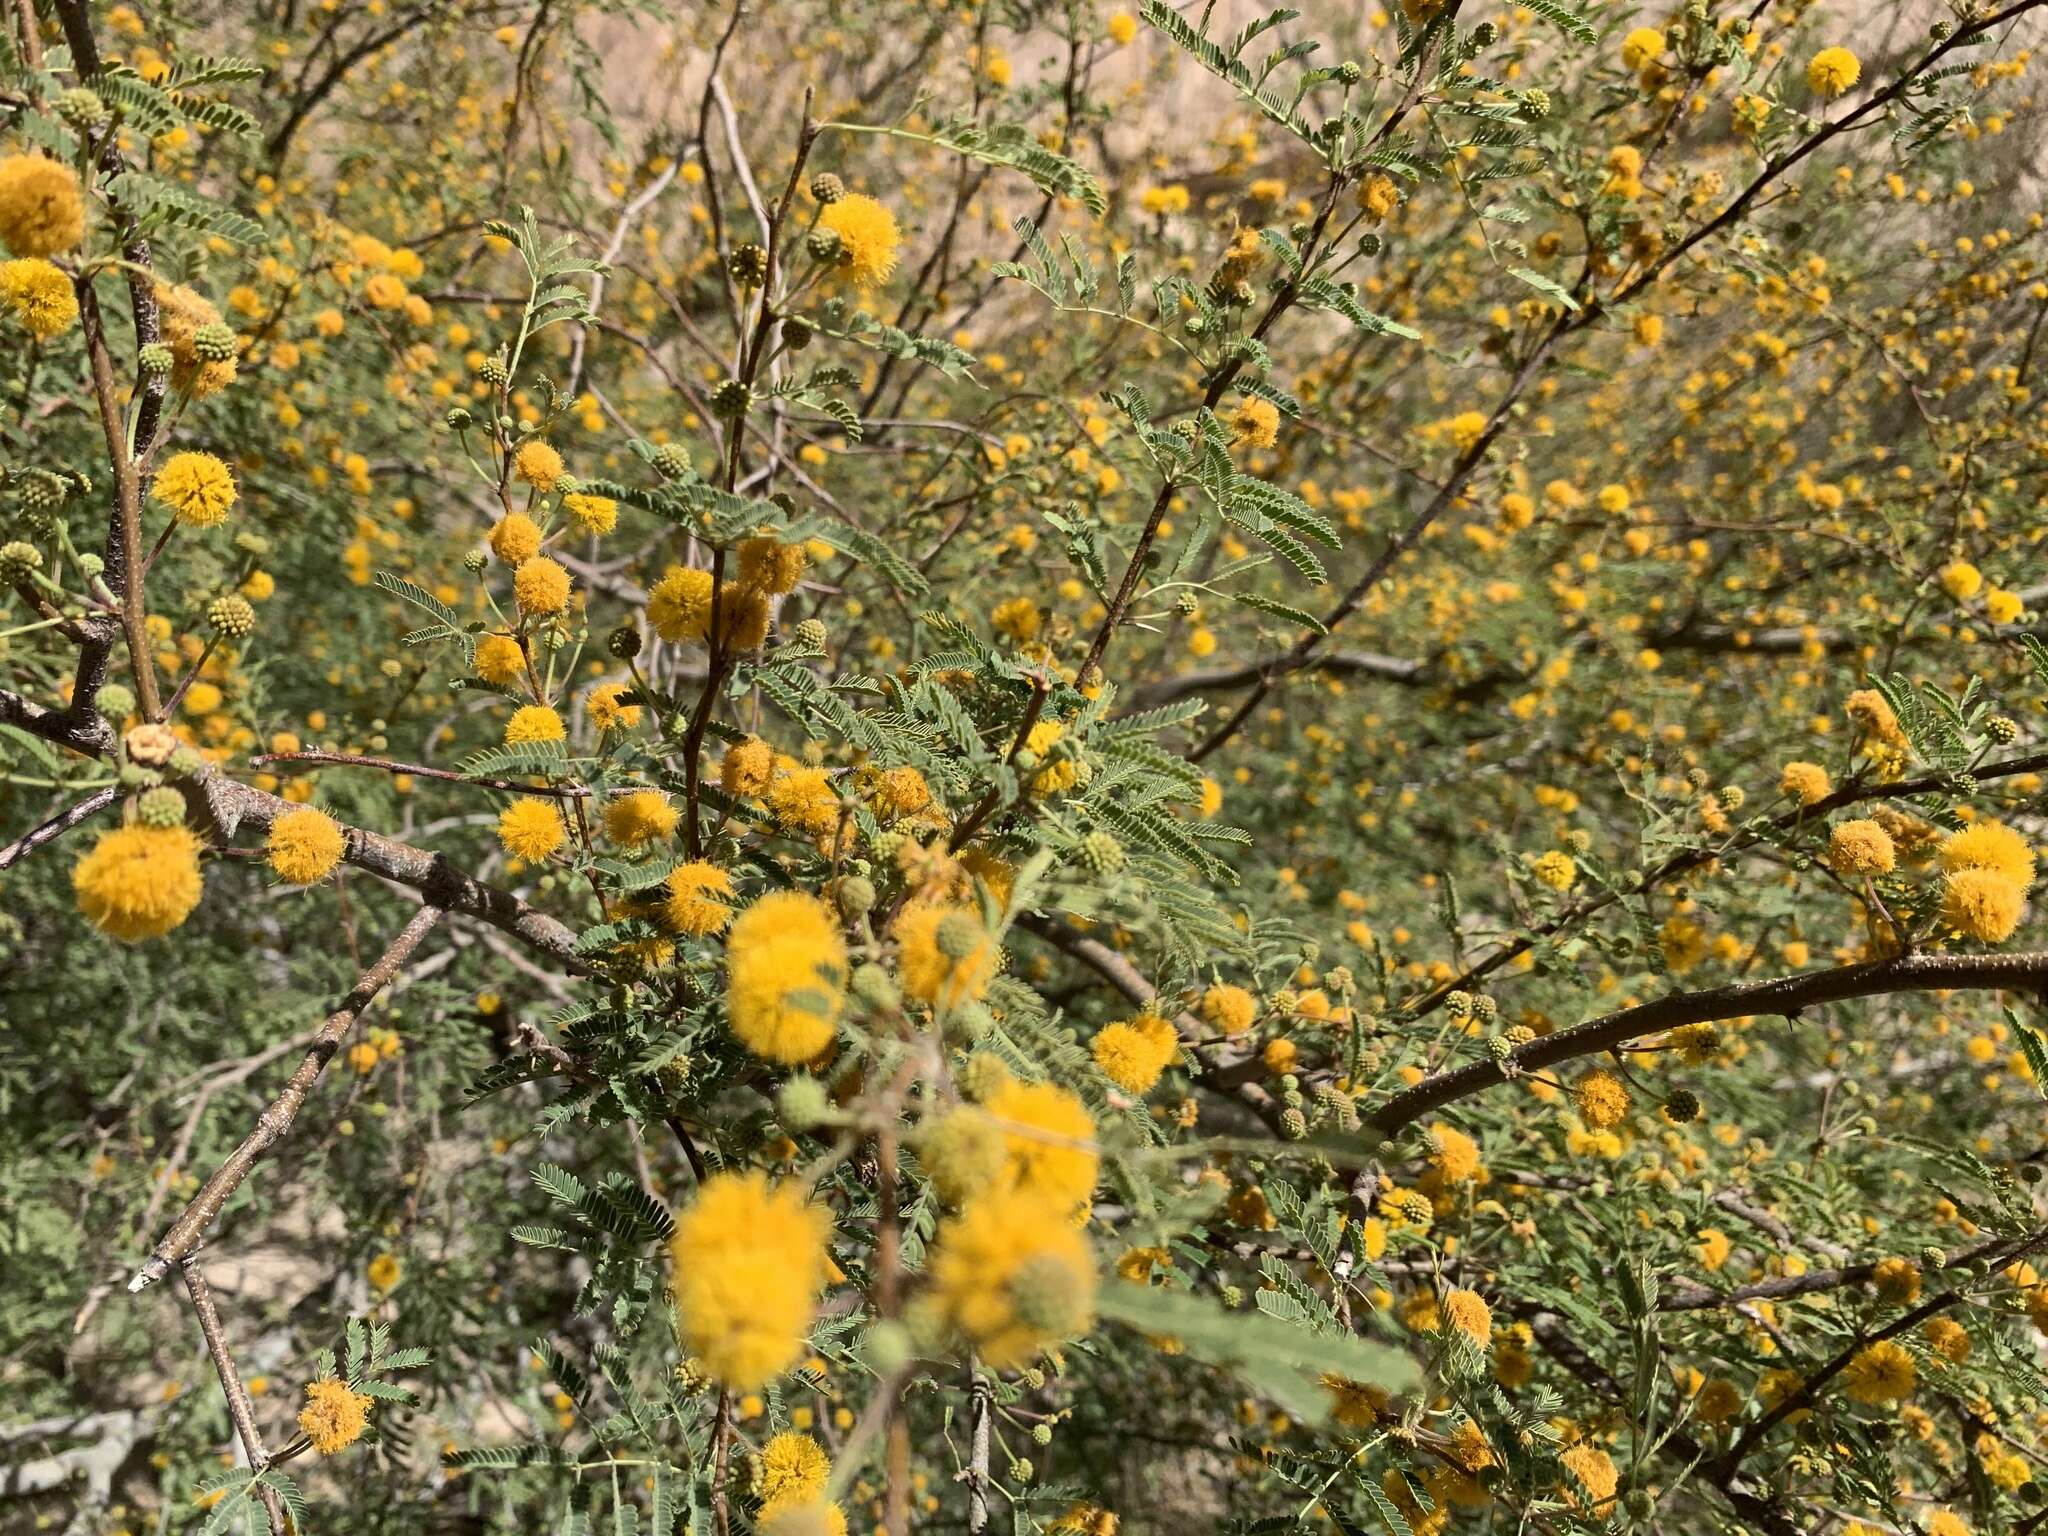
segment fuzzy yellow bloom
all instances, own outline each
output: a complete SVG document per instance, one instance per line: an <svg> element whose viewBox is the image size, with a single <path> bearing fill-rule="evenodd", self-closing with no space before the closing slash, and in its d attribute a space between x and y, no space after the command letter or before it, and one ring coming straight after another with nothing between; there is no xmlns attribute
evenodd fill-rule
<svg viewBox="0 0 2048 1536"><path fill-rule="evenodd" d="M1426 1129L1424 1136L1430 1162L1447 1183L1463 1183L1473 1180L1481 1171L1481 1159L1477 1144L1469 1136L1442 1122L1437 1122Z"/></svg>
<svg viewBox="0 0 2048 1536"><path fill-rule="evenodd" d="M713 864L701 860L684 863L669 873L661 914L669 926L682 934L704 936L722 931L731 920L733 891L729 873Z"/></svg>
<svg viewBox="0 0 2048 1536"><path fill-rule="evenodd" d="M2035 879L2036 859L2032 847L2022 835L2002 823L1987 820L1975 822L1945 837L1938 850L1939 861L1946 871L1983 870L1995 873L2025 892Z"/></svg>
<svg viewBox="0 0 2048 1536"><path fill-rule="evenodd" d="M1031 792L1038 795L1047 795L1073 788L1079 782L1080 772L1078 761L1071 757L1064 757L1039 768L1030 781ZM1064 726L1056 722L1040 721L1033 726L1026 738L1026 749L1042 762L1065 735Z"/></svg>
<svg viewBox="0 0 2048 1536"><path fill-rule="evenodd" d="M1092 1319L1096 1279L1091 1254L1062 1204L1022 1191L985 1193L941 1225L930 1265L934 1297L943 1316L992 1370L1022 1366L1044 1347L1085 1331Z"/></svg>
<svg viewBox="0 0 2048 1536"><path fill-rule="evenodd" d="M1070 1092L1054 1084L1007 1081L987 1096L983 1107L1004 1131L1006 1156L1005 1185L1069 1210L1092 1197L1099 1168L1096 1128L1084 1104Z"/></svg>
<svg viewBox="0 0 2048 1536"><path fill-rule="evenodd" d="M1357 196L1360 209L1369 222L1379 223L1393 213L1400 204L1400 193L1397 184L1388 176L1376 173L1367 176L1359 184Z"/></svg>
<svg viewBox="0 0 2048 1536"><path fill-rule="evenodd" d="M1140 1096L1150 1091L1179 1052L1178 1040L1170 1023L1156 1015L1147 1015L1133 1021L1112 1023L1097 1032L1090 1042L1091 1053L1098 1066L1110 1080L1127 1093Z"/></svg>
<svg viewBox="0 0 2048 1536"><path fill-rule="evenodd" d="M1625 35L1621 48L1622 65L1631 70L1641 70L1645 65L1655 62L1663 53L1665 45L1664 35L1659 29L1648 27L1637 27Z"/></svg>
<svg viewBox="0 0 2048 1536"><path fill-rule="evenodd" d="M1912 1356L1898 1343L1889 1339L1878 1341L1856 1352L1842 1372L1843 1390L1852 1400L1866 1405L1881 1406L1911 1396L1917 1386L1917 1372Z"/></svg>
<svg viewBox="0 0 2048 1536"><path fill-rule="evenodd" d="M516 710L507 725L504 740L506 745L514 746L565 741L565 729L559 715L550 707L538 705L527 705Z"/></svg>
<svg viewBox="0 0 2048 1536"><path fill-rule="evenodd" d="M984 997L1001 955L977 914L961 906L915 903L904 908L890 927L898 946L898 966L906 995L938 1008L949 1008Z"/></svg>
<svg viewBox="0 0 2048 1536"><path fill-rule="evenodd" d="M237 499L237 489L225 463L210 453L191 451L175 454L163 464L151 482L150 495L171 509L179 521L195 527L213 527L223 522Z"/></svg>
<svg viewBox="0 0 2048 1536"><path fill-rule="evenodd" d="M825 1452L810 1435L785 1431L771 1438L761 1451L755 1491L764 1507L785 1500L808 1502L821 1498L825 1491L830 1471L830 1462Z"/></svg>
<svg viewBox="0 0 2048 1536"><path fill-rule="evenodd" d="M805 834L815 839L825 839L838 827L841 811L839 798L827 771L821 768L802 768L775 776L768 786L767 801L770 809L784 829Z"/></svg>
<svg viewBox="0 0 2048 1536"><path fill-rule="evenodd" d="M279 815L270 827L266 846L269 865L283 879L295 885L309 885L320 881L339 864L347 846L343 831L333 819L313 807L302 807Z"/></svg>
<svg viewBox="0 0 2048 1536"><path fill-rule="evenodd" d="M515 454L514 467L517 479L544 495L552 491L563 472L564 464L560 453L549 444L536 438L523 443Z"/></svg>
<svg viewBox="0 0 2048 1536"><path fill-rule="evenodd" d="M571 592L571 580L565 568L547 556L534 556L519 564L514 576L514 593L519 610L526 615L547 616L561 612L567 606Z"/></svg>
<svg viewBox="0 0 2048 1536"><path fill-rule="evenodd" d="M366 1269L366 1277L371 1286L379 1292L388 1292L396 1288L402 1277L402 1264L394 1254L382 1253L373 1258Z"/></svg>
<svg viewBox="0 0 2048 1536"><path fill-rule="evenodd" d="M1609 1454L1582 1440L1564 1452L1560 1459L1570 1476L1562 1487L1567 1501L1575 1509L1581 1509L1579 1489L1592 1497L1594 1514L1603 1513L1611 1506L1619 1485L1619 1474Z"/></svg>
<svg viewBox="0 0 2048 1536"><path fill-rule="evenodd" d="M623 703L622 699L634 686L624 682L614 681L596 685L585 696L586 709L591 723L601 731L633 728L639 724L642 714L641 705Z"/></svg>
<svg viewBox="0 0 2048 1536"><path fill-rule="evenodd" d="M566 827L560 811L552 801L536 797L523 797L513 802L501 813L498 824L498 834L501 844L510 854L532 863L541 862L553 854L566 840Z"/></svg>
<svg viewBox="0 0 2048 1536"><path fill-rule="evenodd" d="M896 268L901 235L892 211L873 197L862 194L849 194L828 205L819 216L818 225L837 234L842 246L841 270L858 286L865 288L884 284Z"/></svg>
<svg viewBox="0 0 2048 1536"><path fill-rule="evenodd" d="M1781 774L1780 785L1781 791L1802 805L1812 805L1827 797L1831 789L1830 780L1824 768L1817 764L1795 760L1786 764Z"/></svg>
<svg viewBox="0 0 2048 1536"><path fill-rule="evenodd" d="M649 623L663 640L671 643L702 642L709 632L713 580L710 572L696 568L670 567L651 590L647 611Z"/></svg>
<svg viewBox="0 0 2048 1536"><path fill-rule="evenodd" d="M729 794L738 797L752 797L758 795L769 786L774 771L774 753L767 743L757 738L749 738L728 748L721 761L719 774L721 787Z"/></svg>
<svg viewBox="0 0 2048 1536"><path fill-rule="evenodd" d="M1277 442L1280 414L1277 405L1261 397L1247 396L1234 408L1229 419L1235 441L1257 448L1272 448Z"/></svg>
<svg viewBox="0 0 2048 1536"><path fill-rule="evenodd" d="M618 513L617 502L612 498L581 492L564 495L562 508L582 533L593 536L601 536L612 532L616 525Z"/></svg>
<svg viewBox="0 0 2048 1536"><path fill-rule="evenodd" d="M606 837L626 850L638 850L672 835L680 819L680 813L665 794L656 790L638 790L614 798L607 803L602 815Z"/></svg>
<svg viewBox="0 0 2048 1536"><path fill-rule="evenodd" d="M366 1428L373 1401L368 1395L355 1392L340 1380L329 1378L311 1382L306 1388L306 1403L298 1417L298 1423L316 1452L323 1456L336 1454L356 1441Z"/></svg>
<svg viewBox="0 0 2048 1536"><path fill-rule="evenodd" d="M1982 574L1976 566L1966 561L1958 560L1945 565L1938 574L1938 579L1944 591L1952 598L1958 601L1967 601L1976 596L1983 586Z"/></svg>
<svg viewBox="0 0 2048 1536"><path fill-rule="evenodd" d="M84 204L76 175L66 164L39 154L0 156L0 242L17 257L47 257L71 250L82 242L85 233Z"/></svg>
<svg viewBox="0 0 2048 1536"><path fill-rule="evenodd" d="M1829 863L1836 872L1847 875L1874 875L1892 872L1895 862L1895 849L1892 839L1882 826L1873 820L1860 819L1839 823L1830 833Z"/></svg>
<svg viewBox="0 0 2048 1536"><path fill-rule="evenodd" d="M784 544L771 535L743 540L739 546L739 582L744 586L779 595L793 591L801 580L807 565L807 554L804 544Z"/></svg>
<svg viewBox="0 0 2048 1536"><path fill-rule="evenodd" d="M679 1216L671 1243L672 1283L685 1346L725 1388L746 1393L761 1387L799 1358L827 1272L828 1213L807 1203L804 1189L794 1184L772 1187L761 1173L720 1172L705 1180L690 1208Z"/></svg>
<svg viewBox="0 0 2048 1536"><path fill-rule="evenodd" d="M1630 1097L1620 1078L1608 1071L1596 1069L1583 1075L1573 1087L1573 1097L1581 1118L1591 1130L1608 1130L1618 1125L1626 1118Z"/></svg>
<svg viewBox="0 0 2048 1536"><path fill-rule="evenodd" d="M1553 890L1560 892L1568 891L1577 882L1577 865L1570 855L1558 850L1550 850L1531 860L1530 871L1540 883Z"/></svg>
<svg viewBox="0 0 2048 1536"><path fill-rule="evenodd" d="M478 640L474 660L475 671L484 680L499 686L507 686L517 681L525 670L525 654L518 641L511 636L503 634L486 634Z"/></svg>
<svg viewBox="0 0 2048 1536"><path fill-rule="evenodd" d="M1107 23L1106 30L1112 41L1120 45L1127 45L1137 36L1137 20L1129 11L1119 11L1112 14Z"/></svg>
<svg viewBox="0 0 2048 1536"><path fill-rule="evenodd" d="M1475 1290L1452 1288L1445 1291L1441 1303L1441 1313L1450 1325L1483 1351L1490 1347L1492 1336L1492 1313L1486 1301Z"/></svg>
<svg viewBox="0 0 2048 1536"><path fill-rule="evenodd" d="M538 524L524 513L513 512L509 514L493 526L487 541L494 555L504 564L515 567L538 554L542 540L542 532Z"/></svg>
<svg viewBox="0 0 2048 1536"><path fill-rule="evenodd" d="M161 936L182 924L201 899L202 885L198 857L201 844L196 835L184 827L156 828L136 824L105 833L73 869L73 884L80 911L100 930L127 943Z"/></svg>
<svg viewBox="0 0 2048 1536"><path fill-rule="evenodd" d="M1232 984L1218 983L1207 988L1201 1000L1200 1013L1203 1021L1226 1035L1239 1035L1250 1027L1256 1015L1256 1001L1248 990Z"/></svg>
<svg viewBox="0 0 2048 1536"><path fill-rule="evenodd" d="M750 1051L771 1061L793 1066L816 1057L831 1043L843 1005L847 958L844 943L830 910L813 895L782 890L762 896L735 921L727 941L728 1013L733 1033Z"/></svg>
<svg viewBox="0 0 2048 1536"><path fill-rule="evenodd" d="M2003 874L1989 868L1965 868L1949 873L1943 884L1942 920L1951 928L1983 943L2002 943L2017 927L2025 905L2025 889Z"/></svg>
<svg viewBox="0 0 2048 1536"><path fill-rule="evenodd" d="M1861 74L1860 63L1854 53L1844 47L1833 46L1821 50L1813 56L1808 65L1807 78L1810 90L1825 99L1833 99L1840 96L1855 85Z"/></svg>
<svg viewBox="0 0 2048 1536"><path fill-rule="evenodd" d="M172 350L174 365L170 376L172 388L202 399L216 393L234 381L238 370L237 358L201 355L198 337L207 327L223 323L219 310L190 287L158 284L155 294L159 307L163 342Z"/></svg>
<svg viewBox="0 0 2048 1536"><path fill-rule="evenodd" d="M54 264L36 257L0 262L0 305L37 340L48 340L67 331L77 320L80 312L71 280Z"/></svg>

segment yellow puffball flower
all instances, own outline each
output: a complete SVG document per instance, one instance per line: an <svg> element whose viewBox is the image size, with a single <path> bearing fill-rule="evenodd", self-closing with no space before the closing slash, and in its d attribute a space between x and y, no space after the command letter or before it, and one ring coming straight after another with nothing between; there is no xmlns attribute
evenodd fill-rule
<svg viewBox="0 0 2048 1536"><path fill-rule="evenodd" d="M538 554L543 539L539 525L523 513L515 512L509 514L494 525L488 536L488 543L494 555L504 564L515 567Z"/></svg>
<svg viewBox="0 0 2048 1536"><path fill-rule="evenodd" d="M606 837L628 850L637 850L672 835L678 823L680 814L664 793L654 790L639 790L612 799L604 808L603 821Z"/></svg>
<svg viewBox="0 0 2048 1536"><path fill-rule="evenodd" d="M1580 1116L1588 1128L1596 1131L1610 1129L1618 1125L1626 1118L1630 1097L1620 1078L1608 1071L1596 1068L1582 1076L1573 1088L1573 1096Z"/></svg>
<svg viewBox="0 0 2048 1536"><path fill-rule="evenodd" d="M0 241L17 257L46 257L71 250L82 242L85 233L84 204L76 175L66 164L37 153L0 157Z"/></svg>
<svg viewBox="0 0 2048 1536"><path fill-rule="evenodd" d="M833 914L815 897L802 892L778 891L759 898L734 923L727 941L728 1015L734 1035L754 1054L789 1066L816 1058L832 1042L842 1008L847 966L846 948Z"/></svg>
<svg viewBox="0 0 2048 1536"><path fill-rule="evenodd" d="M671 643L703 642L709 630L713 584L711 572L696 568L670 567L651 590L647 611L649 622L663 640Z"/></svg>
<svg viewBox="0 0 2048 1536"><path fill-rule="evenodd" d="M771 535L743 540L739 546L739 581L742 586L777 595L793 591L801 579L808 563L807 551L803 544L784 544Z"/></svg>
<svg viewBox="0 0 2048 1536"><path fill-rule="evenodd" d="M821 768L801 768L775 776L767 789L767 804L783 829L821 839L830 836L838 826L841 813L840 802L827 771Z"/></svg>
<svg viewBox="0 0 2048 1536"><path fill-rule="evenodd" d="M1838 45L1818 51L1808 63L1807 77L1810 90L1824 99L1836 99L1855 85L1860 76L1860 62L1850 50Z"/></svg>
<svg viewBox="0 0 2048 1536"><path fill-rule="evenodd" d="M2032 847L2022 835L2003 823L1988 820L1973 823L1944 838L1937 852L1942 868L1951 872L1972 869L1988 870L1998 874L2024 891L2030 888L2035 878L2036 860Z"/></svg>
<svg viewBox="0 0 2048 1536"><path fill-rule="evenodd" d="M1886 1338L1855 1352L1842 1374L1844 1393L1854 1401L1868 1405L1879 1406L1913 1395L1917 1385L1917 1370L1911 1354L1897 1342Z"/></svg>
<svg viewBox="0 0 2048 1536"><path fill-rule="evenodd" d="M570 493L563 498L562 508L583 533L593 536L600 536L610 533L617 526L617 502L611 498L585 493Z"/></svg>
<svg viewBox="0 0 2048 1536"><path fill-rule="evenodd" d="M80 313L73 284L60 268L38 257L0 262L0 305L37 340L48 340L68 330L76 322Z"/></svg>
<svg viewBox="0 0 2048 1536"><path fill-rule="evenodd" d="M1983 577L1977 567L1966 561L1956 560L1943 567L1938 574L1938 579L1945 592L1956 601L1967 601L1975 596L1982 587Z"/></svg>
<svg viewBox="0 0 2048 1536"><path fill-rule="evenodd" d="M1249 990L1232 984L1218 983L1206 989L1200 1004L1200 1015L1203 1021L1226 1035L1239 1035L1251 1026L1256 1014L1256 1002Z"/></svg>
<svg viewBox="0 0 2048 1536"><path fill-rule="evenodd" d="M518 479L542 494L547 494L553 490L563 471L564 464L560 453L547 443L537 438L526 441L516 452L514 463L515 473Z"/></svg>
<svg viewBox="0 0 2048 1536"><path fill-rule="evenodd" d="M1665 41L1662 31L1649 27L1639 27L1627 33L1622 42L1621 57L1623 65L1630 70L1639 70L1658 59L1664 51Z"/></svg>
<svg viewBox="0 0 2048 1536"><path fill-rule="evenodd" d="M1133 1021L1112 1023L1099 1030L1090 1042L1091 1055L1102 1072L1123 1091L1137 1097L1149 1093L1178 1052L1178 1041L1170 1024L1155 1015Z"/></svg>
<svg viewBox="0 0 2048 1536"><path fill-rule="evenodd" d="M327 1378L310 1383L306 1388L307 1402L298 1417L298 1423L316 1452L323 1456L333 1455L354 1443L366 1428L373 1401L368 1395L356 1393L343 1381Z"/></svg>
<svg viewBox="0 0 2048 1536"><path fill-rule="evenodd" d="M630 729L638 725L642 714L641 705L620 702L633 686L624 682L614 681L596 685L586 696L586 709L591 723L601 731L616 729Z"/></svg>
<svg viewBox="0 0 2048 1536"><path fill-rule="evenodd" d="M1002 1370L1024 1365L1043 1348L1084 1332L1092 1322L1096 1277L1088 1246L1060 1204L1021 1190L983 1194L941 1225L929 1266L934 1298L942 1315L991 1369Z"/></svg>
<svg viewBox="0 0 2048 1536"><path fill-rule="evenodd" d="M176 454L166 461L151 482L150 495L171 509L178 520L193 527L213 527L223 522L237 499L237 489L226 465L217 457L207 452L189 451Z"/></svg>
<svg viewBox="0 0 2048 1536"><path fill-rule="evenodd" d="M1063 757L1059 760L1040 767L1030 780L1030 791L1037 795L1047 795L1073 788L1079 781L1080 771L1078 761L1072 757ZM1057 722L1040 721L1033 726L1026 738L1026 749L1042 761L1065 735L1065 727Z"/></svg>
<svg viewBox="0 0 2048 1536"><path fill-rule="evenodd" d="M525 655L518 641L511 636L502 634L486 634L478 640L474 660L474 666L478 676L495 685L507 686L517 681L525 670Z"/></svg>
<svg viewBox="0 0 2048 1536"><path fill-rule="evenodd" d="M1780 788L1787 795L1802 805L1812 805L1827 797L1831 788L1827 773L1821 766L1810 762L1796 761L1786 764L1781 774Z"/></svg>
<svg viewBox="0 0 2048 1536"><path fill-rule="evenodd" d="M373 1288L381 1292L388 1292L396 1288L402 1277L402 1264L394 1254L382 1253L375 1257L366 1268L366 1278Z"/></svg>
<svg viewBox="0 0 2048 1536"><path fill-rule="evenodd" d="M507 725L504 739L506 746L513 746L565 741L565 729L559 715L550 707L538 705L527 705L516 710Z"/></svg>
<svg viewBox="0 0 2048 1536"><path fill-rule="evenodd" d="M2025 888L1995 870L1986 868L1966 868L1949 873L1944 882L1942 917L1947 925L1980 942L1995 944L2009 938L2017 926L2025 904Z"/></svg>
<svg viewBox="0 0 2048 1536"><path fill-rule="evenodd" d="M905 992L914 999L944 1009L984 996L1000 955L980 918L966 907L920 903L906 906L890 927L898 946L900 971Z"/></svg>
<svg viewBox="0 0 2048 1536"><path fill-rule="evenodd" d="M731 920L733 891L729 873L706 861L690 861L679 866L668 875L662 915L670 927L683 934L703 936L721 932Z"/></svg>
<svg viewBox="0 0 2048 1536"><path fill-rule="evenodd" d="M774 768L774 753L767 743L758 738L751 737L728 748L720 762L720 786L730 795L743 798L757 796L770 785Z"/></svg>
<svg viewBox="0 0 2048 1536"><path fill-rule="evenodd" d="M987 1096L984 1109L1004 1133L1006 1161L1004 1180L1008 1187L1046 1200L1069 1211L1092 1197L1099 1169L1096 1129L1085 1105L1069 1091L1051 1083L1026 1083L1008 1079Z"/></svg>
<svg viewBox="0 0 2048 1536"><path fill-rule="evenodd" d="M201 842L187 827L155 828L138 824L119 828L104 835L73 869L73 885L81 913L100 930L127 943L158 937L178 927L198 904L203 890L198 858Z"/></svg>
<svg viewBox="0 0 2048 1536"><path fill-rule="evenodd" d="M1280 412L1272 402L1257 396L1248 396L1235 407L1229 419L1234 441L1260 449L1271 448L1277 443Z"/></svg>
<svg viewBox="0 0 2048 1536"><path fill-rule="evenodd" d="M521 613L546 616L561 612L567 605L571 592L571 581L566 569L547 556L534 556L519 564L514 576L515 598Z"/></svg>
<svg viewBox="0 0 2048 1536"><path fill-rule="evenodd" d="M1848 875L1872 875L1890 873L1895 866L1895 847L1890 834L1874 820L1860 819L1840 823L1831 830L1829 856L1830 866L1838 873Z"/></svg>
<svg viewBox="0 0 2048 1536"><path fill-rule="evenodd" d="M892 211L870 195L849 194L826 206L819 218L819 226L837 234L843 247L841 269L858 287L875 287L886 281L895 269L902 238Z"/></svg>
<svg viewBox="0 0 2048 1536"><path fill-rule="evenodd" d="M272 823L266 844L269 864L279 876L290 883L303 886L319 882L338 865L346 848L346 839L339 825L324 813L312 807L303 807L283 813Z"/></svg>
<svg viewBox="0 0 2048 1536"><path fill-rule="evenodd" d="M1447 1290L1442 1298L1441 1311L1445 1320L1483 1351L1490 1347L1492 1330L1492 1314L1486 1300L1476 1292L1468 1289L1453 1288Z"/></svg>
<svg viewBox="0 0 2048 1536"><path fill-rule="evenodd" d="M1118 11L1109 18L1107 25L1107 31L1112 41L1121 46L1129 44L1137 36L1137 22L1135 17L1127 11Z"/></svg>
<svg viewBox="0 0 2048 1536"><path fill-rule="evenodd" d="M761 1451L755 1489L764 1507L782 1500L814 1501L822 1497L829 1479L830 1461L823 1449L809 1435L785 1431L771 1438Z"/></svg>
<svg viewBox="0 0 2048 1536"><path fill-rule="evenodd" d="M794 1184L771 1187L761 1173L720 1172L705 1180L690 1208L679 1216L671 1243L673 1293L680 1314L683 1345L727 1389L746 1393L762 1387L799 1358L816 1309L816 1297L828 1274L828 1213L807 1203L803 1188Z"/></svg>
<svg viewBox="0 0 2048 1536"><path fill-rule="evenodd" d="M498 821L498 838L507 852L530 863L538 863L550 857L566 839L566 827L560 811L551 800L537 797L522 797L505 808Z"/></svg>

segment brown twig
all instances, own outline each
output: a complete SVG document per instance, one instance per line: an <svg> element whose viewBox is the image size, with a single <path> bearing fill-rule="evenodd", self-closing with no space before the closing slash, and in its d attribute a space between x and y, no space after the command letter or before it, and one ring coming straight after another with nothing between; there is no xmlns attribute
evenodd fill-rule
<svg viewBox="0 0 2048 1536"><path fill-rule="evenodd" d="M195 1253L183 1256L178 1262L208 1351L220 1381L230 1415L252 1470L260 1474L270 1464L254 1419L253 1402L235 1366L216 1307ZM258 1484L258 1496L265 1509L272 1536L284 1536L289 1527L278 1493L266 1484Z"/></svg>
<svg viewBox="0 0 2048 1536"><path fill-rule="evenodd" d="M286 1134L319 1075L369 1002L391 981L410 954L444 914L441 906L423 905L316 1033L302 1062L277 1097L263 1110L251 1132L209 1179L155 1247L152 1255L128 1282L129 1292L145 1289L193 1251L262 1156Z"/></svg>

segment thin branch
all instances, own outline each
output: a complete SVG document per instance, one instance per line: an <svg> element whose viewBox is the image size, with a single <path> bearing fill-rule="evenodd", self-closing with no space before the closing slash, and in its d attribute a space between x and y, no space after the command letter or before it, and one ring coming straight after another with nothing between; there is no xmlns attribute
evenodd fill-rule
<svg viewBox="0 0 2048 1536"><path fill-rule="evenodd" d="M199 1267L196 1253L181 1258L180 1267L210 1357L218 1375L232 1420L252 1470L260 1473L270 1464L254 1419L253 1403L233 1361L211 1292ZM284 1536L289 1527L278 1493L266 1484L260 1484L257 1492L266 1512L272 1536Z"/></svg>

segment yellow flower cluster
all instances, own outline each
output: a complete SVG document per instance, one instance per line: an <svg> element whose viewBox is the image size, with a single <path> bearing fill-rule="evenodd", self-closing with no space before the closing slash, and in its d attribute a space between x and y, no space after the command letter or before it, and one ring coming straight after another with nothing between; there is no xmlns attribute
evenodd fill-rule
<svg viewBox="0 0 2048 1536"><path fill-rule="evenodd" d="M691 1207L679 1217L671 1244L672 1288L679 1311L683 1344L724 1387L743 1392L759 1389L798 1358L829 1268L825 1242L830 1223L824 1210L808 1203L802 1189L794 1185L771 1186L761 1173L723 1172L706 1179Z"/></svg>

